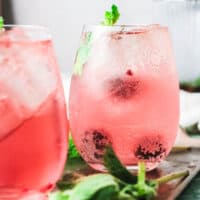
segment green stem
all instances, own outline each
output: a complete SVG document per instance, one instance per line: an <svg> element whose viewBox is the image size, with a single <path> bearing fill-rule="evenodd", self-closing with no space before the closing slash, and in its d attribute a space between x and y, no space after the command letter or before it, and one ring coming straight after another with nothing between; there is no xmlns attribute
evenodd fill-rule
<svg viewBox="0 0 200 200"><path fill-rule="evenodd" d="M189 175L189 171L187 170L179 172L178 172L167 175L157 179L155 180L159 183L158 184L168 183L167 182L180 178L183 178Z"/></svg>
<svg viewBox="0 0 200 200"><path fill-rule="evenodd" d="M143 185L145 182L146 177L146 173L145 170L146 172L146 167L144 162L139 162L138 165L139 170L138 173L138 183L139 185Z"/></svg>
<svg viewBox="0 0 200 200"><path fill-rule="evenodd" d="M3 29L4 24L4 20L2 16L0 16L0 29Z"/></svg>

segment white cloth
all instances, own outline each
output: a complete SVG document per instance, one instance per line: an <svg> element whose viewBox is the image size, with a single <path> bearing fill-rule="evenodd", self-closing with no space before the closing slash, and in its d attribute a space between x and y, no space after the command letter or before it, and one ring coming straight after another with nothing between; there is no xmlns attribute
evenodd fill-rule
<svg viewBox="0 0 200 200"><path fill-rule="evenodd" d="M191 125L195 123L198 123L198 127L200 131L200 93L191 93L184 91L181 90L180 93L180 124L182 127L186 127Z"/></svg>

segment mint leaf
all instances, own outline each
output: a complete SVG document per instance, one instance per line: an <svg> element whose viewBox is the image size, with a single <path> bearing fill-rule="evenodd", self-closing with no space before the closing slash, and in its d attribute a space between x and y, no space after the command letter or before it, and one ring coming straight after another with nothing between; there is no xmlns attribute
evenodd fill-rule
<svg viewBox="0 0 200 200"><path fill-rule="evenodd" d="M71 194L67 193L70 191L60 192L62 191L59 191L51 193L48 195L49 199L50 200L69 200L69 195Z"/></svg>
<svg viewBox="0 0 200 200"><path fill-rule="evenodd" d="M109 173L121 180L127 183L136 183L137 181L137 177L131 174L122 164L119 160L114 152L111 147L107 147L104 156L104 164Z"/></svg>
<svg viewBox="0 0 200 200"><path fill-rule="evenodd" d="M74 71L72 72L76 75L77 75L81 76L83 71L83 66L87 61L89 57L91 51L92 41L92 34L91 32L87 32L85 37L82 42L77 52L76 58L74 66ZM118 20L120 16L120 14L117 6L113 4L111 8L111 11L106 11L104 15L104 21L100 24L104 25L111 26L115 24Z"/></svg>
<svg viewBox="0 0 200 200"><path fill-rule="evenodd" d="M2 29L4 25L4 20L2 16L0 16L0 29Z"/></svg>
<svg viewBox="0 0 200 200"><path fill-rule="evenodd" d="M102 25L112 26L113 25L117 22L120 16L120 14L117 6L113 4L111 8L111 11L106 11L104 15L104 22L103 20Z"/></svg>
<svg viewBox="0 0 200 200"><path fill-rule="evenodd" d="M68 153L68 159L78 158L81 157L75 145L71 136L70 134L69 138L69 142Z"/></svg>
<svg viewBox="0 0 200 200"><path fill-rule="evenodd" d="M77 52L77 54L74 66L74 74L81 76L79 75L81 75L83 70L83 66L87 61L88 60L91 49L92 41L92 34L91 32L87 32L84 39L83 40Z"/></svg>
<svg viewBox="0 0 200 200"><path fill-rule="evenodd" d="M88 200L93 199L94 195L101 190L104 189L109 188L107 187L112 188L112 191L116 191L117 192L119 190L118 185L114 177L108 174L98 174L94 175L91 175L87 177L81 178L81 180L73 189L71 194L69 198L69 200Z"/></svg>
<svg viewBox="0 0 200 200"><path fill-rule="evenodd" d="M118 196L118 191L119 193L118 189L115 188L117 187L109 186L107 187L102 189L95 194L92 198L92 200L115 200L119 198L117 198Z"/></svg>

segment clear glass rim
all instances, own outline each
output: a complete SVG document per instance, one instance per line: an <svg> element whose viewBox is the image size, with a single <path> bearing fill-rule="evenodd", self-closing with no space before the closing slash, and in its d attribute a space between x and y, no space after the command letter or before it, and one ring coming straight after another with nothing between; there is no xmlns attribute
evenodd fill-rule
<svg viewBox="0 0 200 200"><path fill-rule="evenodd" d="M168 27L164 25L158 24L139 25L115 25L111 26L99 25L89 24L85 24L83 27L84 30L93 30L98 29L110 31L121 31L125 32L130 31L145 31L143 32L156 29L168 29Z"/></svg>
<svg viewBox="0 0 200 200"><path fill-rule="evenodd" d="M31 37L27 39L27 40L31 39L29 40L39 41L50 40L52 39L49 29L47 27L39 25L31 25L15 24L4 24L2 28L6 31L4 32L8 31L13 28L18 28L24 30L25 33ZM20 41L20 39L15 39L17 40L13 40L16 41Z"/></svg>
<svg viewBox="0 0 200 200"><path fill-rule="evenodd" d="M39 29L48 31L48 28L44 26L38 25L34 25L20 24L5 24L4 23L3 28L15 28L16 27L17 28L18 27L26 29Z"/></svg>

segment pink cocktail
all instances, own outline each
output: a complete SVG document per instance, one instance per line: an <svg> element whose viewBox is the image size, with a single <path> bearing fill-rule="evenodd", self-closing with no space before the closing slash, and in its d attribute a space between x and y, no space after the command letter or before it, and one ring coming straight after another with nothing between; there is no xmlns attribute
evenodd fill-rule
<svg viewBox="0 0 200 200"><path fill-rule="evenodd" d="M62 172L66 158L68 124L66 116L66 110L62 86L50 36L47 30L41 27L25 26L6 26L0 33L0 128L0 199L23 200L32 196L36 195L38 200L41 195L36 192L45 192L52 188Z"/></svg>
<svg viewBox="0 0 200 200"><path fill-rule="evenodd" d="M149 26L115 26L111 27L105 26L85 26L82 36L81 45L78 51L75 66L75 72L72 77L70 96L70 124L73 137L76 145L84 159L94 168L99 170L103 170L102 156L106 145L111 145L122 162L131 169L135 169L138 161L145 161L148 170L155 168L157 164L164 160L170 151L175 140L178 126L179 114L179 96L178 81L170 36L167 28L159 25L153 25Z"/></svg>

